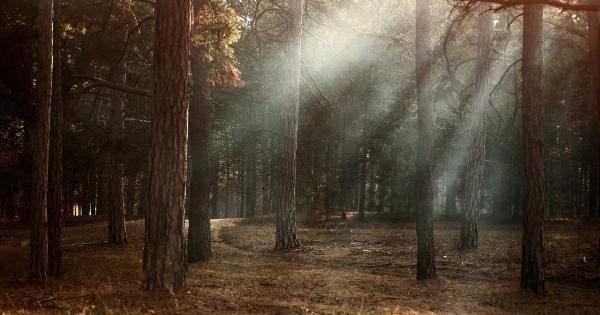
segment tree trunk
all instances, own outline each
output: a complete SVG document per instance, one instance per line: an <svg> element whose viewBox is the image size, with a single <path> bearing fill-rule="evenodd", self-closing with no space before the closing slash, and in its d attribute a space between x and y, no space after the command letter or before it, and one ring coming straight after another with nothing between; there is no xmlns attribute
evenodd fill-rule
<svg viewBox="0 0 600 315"><path fill-rule="evenodd" d="M154 82L154 113L151 137L152 141L150 151L150 184L148 212L146 216L146 225L144 257L144 286L147 291L167 292L173 295L184 287L186 266L184 234L184 214L187 173L187 159L189 92L191 5L190 0L157 0L155 13Z"/></svg>
<svg viewBox="0 0 600 315"><path fill-rule="evenodd" d="M48 204L48 275L52 277L58 277L61 272L61 236L62 214L63 205L62 192L63 171L62 166L63 132L62 76L61 72L62 68L60 28L56 27L53 31L55 43L53 49L54 57L53 82L51 121L50 142ZM55 14L56 24L61 25Z"/></svg>
<svg viewBox="0 0 600 315"><path fill-rule="evenodd" d="M368 187L368 200L367 209L370 211L374 211L377 205L375 194L376 190L375 162L374 149L369 150L368 169L369 182Z"/></svg>
<svg viewBox="0 0 600 315"><path fill-rule="evenodd" d="M478 245L478 226L480 214L480 194L485 163L485 150L487 119L487 108L489 101L489 80L491 63L492 43L491 33L492 29L492 13L488 5L481 2L478 6L478 53L475 71L475 91L469 129L471 137L465 173L465 186L461 205L463 209L463 217L458 248L462 250L476 249Z"/></svg>
<svg viewBox="0 0 600 315"><path fill-rule="evenodd" d="M591 80L590 85L591 89L590 102L590 110L594 113L596 118L595 123L596 138L592 153L590 187L590 192L589 199L591 211L594 213L594 217L598 218L598 214L600 207L600 198L599 194L600 188L600 164L599 160L600 154L598 147L600 143L600 22L598 16L598 12L588 12L588 38L590 49L590 53L589 57L590 63ZM600 238L598 241L598 252L600 253ZM600 254L597 259L600 263ZM592 2L597 2L597 0L592 0Z"/></svg>
<svg viewBox="0 0 600 315"><path fill-rule="evenodd" d="M126 218L135 218L137 213L136 208L136 201L137 179L137 170L131 173L127 178L126 187L126 194L125 199L126 207Z"/></svg>
<svg viewBox="0 0 600 315"><path fill-rule="evenodd" d="M528 288L537 293L544 292L543 244L544 198L544 183L543 136L543 125L542 46L543 5L525 5L523 20L523 45L522 68L523 84L522 88L523 140L525 151L525 171L528 185L526 207L523 214L523 229L521 272L521 287Z"/></svg>
<svg viewBox="0 0 600 315"><path fill-rule="evenodd" d="M246 147L246 208L246 217L254 217L256 214L256 197L257 188L256 190L257 174L257 145L255 137L250 137Z"/></svg>
<svg viewBox="0 0 600 315"><path fill-rule="evenodd" d="M123 157L123 145L124 113L125 99L123 93L114 89L111 93L111 111L109 155L107 168L104 173L108 173L108 177L105 182L106 186L106 196L108 220L108 242L114 244L123 244L127 243L127 235L125 221L124 182L123 181L124 172ZM114 73L114 82L122 85L126 83L127 64L122 60L116 67Z"/></svg>
<svg viewBox="0 0 600 315"><path fill-rule="evenodd" d="M39 31L40 35L38 45L39 67L38 92L39 98L34 110L32 141L33 146L32 171L31 218L30 267L30 280L34 282L46 282L48 273L48 220L47 211L50 127L50 118L52 95L53 55L53 0L39 0Z"/></svg>
<svg viewBox="0 0 600 315"><path fill-rule="evenodd" d="M211 189L211 197L210 201L212 214L212 218L220 218L220 210L218 206L219 188L219 177L220 179L219 171L220 167L219 162L219 158L214 153L211 157L211 177L210 181Z"/></svg>
<svg viewBox="0 0 600 315"><path fill-rule="evenodd" d="M364 221L365 219L366 192L367 175L367 148L364 144L361 153L360 171L359 194L359 206L358 204L359 212L359 218L358 216L359 221ZM363 137L367 137L364 134Z"/></svg>
<svg viewBox="0 0 600 315"><path fill-rule="evenodd" d="M189 262L208 261L211 251L210 212L210 177L211 173L210 166L210 113L208 71L208 63L199 57L202 53L199 48L194 48L194 56L192 60L192 101L190 105L190 115L189 119L190 133L190 145L192 164L190 191L189 224L187 249ZM194 1L194 10L198 10L203 1Z"/></svg>
<svg viewBox="0 0 600 315"><path fill-rule="evenodd" d="M286 49L285 73L284 85L282 90L284 95L281 111L281 124L278 168L279 174L279 182L277 202L276 229L276 249L290 249L300 246L297 238L296 215L296 159L298 124L298 113L300 98L300 77L302 20L304 0L288 0L290 19L288 23L289 38Z"/></svg>
<svg viewBox="0 0 600 315"><path fill-rule="evenodd" d="M446 188L445 203L445 214L446 218L453 218L457 215L458 211L456 203L456 199L458 192L458 183L459 179L450 178Z"/></svg>
<svg viewBox="0 0 600 315"><path fill-rule="evenodd" d="M417 279L424 280L436 277L433 225L433 179L432 175L433 159L433 97L431 71L430 40L430 0L416 0L416 65L417 87L418 127L418 142L416 164L416 193L418 197L416 205L417 230Z"/></svg>

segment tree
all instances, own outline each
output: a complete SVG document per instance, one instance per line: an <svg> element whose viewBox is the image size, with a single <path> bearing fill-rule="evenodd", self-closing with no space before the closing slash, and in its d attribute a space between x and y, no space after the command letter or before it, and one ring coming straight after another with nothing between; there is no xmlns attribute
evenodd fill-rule
<svg viewBox="0 0 600 315"><path fill-rule="evenodd" d="M300 246L297 238L296 215L296 165L297 159L296 155L298 139L298 111L300 100L300 77L301 55L302 19L304 0L288 0L290 17L288 23L288 41L286 45L286 59L284 63L284 71L285 75L282 92L283 93L281 113L281 127L279 136L278 161L279 181L278 194L276 198L276 249L290 249Z"/></svg>
<svg viewBox="0 0 600 315"><path fill-rule="evenodd" d="M524 5L523 22L522 83L522 92L523 138L525 157L525 169L527 180L527 199L525 208L523 212L523 228L521 274L521 288L528 288L537 293L544 292L543 239L543 226L545 206L544 186L543 133L543 125L542 46L543 5Z"/></svg>
<svg viewBox="0 0 600 315"><path fill-rule="evenodd" d="M53 34L54 40L53 51L54 55L52 85L52 104L51 117L50 140L49 165L48 202L48 276L57 277L61 274L61 262L62 258L61 245L62 214L63 204L63 191L62 193L63 170L62 166L63 160L63 123L62 82L62 41L59 27L54 27ZM59 17L59 12L55 12L55 24L60 26Z"/></svg>
<svg viewBox="0 0 600 315"><path fill-rule="evenodd" d="M430 45L430 0L416 0L416 65L418 132L416 167L416 187L418 199L416 206L416 213L417 221L416 225L417 237L417 279L422 280L430 279L436 277L433 225L433 179L432 175L433 159L433 94L432 87Z"/></svg>
<svg viewBox="0 0 600 315"><path fill-rule="evenodd" d="M187 173L188 117L189 104L188 93L190 59L191 0L157 0L155 10L154 85L154 112L151 136L150 161L150 197L146 218L146 227L144 257L144 290L168 292L172 295L181 290L184 284L186 265L183 228Z"/></svg>
<svg viewBox="0 0 600 315"><path fill-rule="evenodd" d="M38 44L39 48L38 54L39 60L38 100L34 110L32 141L33 154L32 163L31 227L30 258L30 279L35 282L43 282L47 281L48 265L48 217L47 208L48 186L49 145L50 133L50 116L52 96L53 42L53 0L39 0L39 31L40 35Z"/></svg>
<svg viewBox="0 0 600 315"><path fill-rule="evenodd" d="M188 245L188 258L189 262L207 261L211 251L210 216L210 154L210 111L209 88L209 63L206 58L208 47L199 47L195 45L192 49L191 69L192 73L192 100L190 106L189 124L190 130L191 169L189 222ZM195 20L202 19L201 10L206 10L207 0L193 0Z"/></svg>
<svg viewBox="0 0 600 315"><path fill-rule="evenodd" d="M587 36L589 47L589 63L591 75L590 86L590 110L594 113L596 118L595 123L595 136L596 142L592 151L591 173L590 184L590 209L597 212L600 205L600 197L598 194L600 187L600 162L597 160L600 155L600 151L598 147L600 143L600 56L600 24L598 12L588 12L587 15L588 36ZM598 244L598 260L600 263L600 238ZM597 2L597 0L593 0L590 2Z"/></svg>
<svg viewBox="0 0 600 315"><path fill-rule="evenodd" d="M478 245L478 226L480 214L480 193L482 185L482 177L485 164L487 115L487 108L489 101L489 82L492 47L491 31L492 27L492 14L487 4L481 2L478 6L478 53L474 76L475 80L473 107L469 123L470 135L470 142L465 173L465 185L462 205L463 209L463 220L461 226L460 238L458 247L462 250L476 249Z"/></svg>
<svg viewBox="0 0 600 315"><path fill-rule="evenodd" d="M124 142L123 138L124 128L124 114L126 98L123 92L112 88L110 95L110 118L108 160L106 173L108 173L108 178L103 182L106 186L105 193L108 222L108 239L109 243L118 244L123 244L127 243L127 234L125 220L126 214L124 192L124 183L123 179L124 175ZM117 14L116 18L120 25L122 30L118 36L122 43L127 43L129 35L136 27L135 16L128 4L124 1L118 1L116 5L116 9ZM126 84L127 80L127 64L125 55L120 54L112 70L112 82L122 86Z"/></svg>

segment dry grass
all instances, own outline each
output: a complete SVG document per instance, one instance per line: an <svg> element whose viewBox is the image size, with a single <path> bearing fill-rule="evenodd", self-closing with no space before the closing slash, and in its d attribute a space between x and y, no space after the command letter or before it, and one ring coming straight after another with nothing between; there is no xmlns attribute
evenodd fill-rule
<svg viewBox="0 0 600 315"><path fill-rule="evenodd" d="M186 291L176 298L166 299L144 294L141 290L141 267L143 221L128 222L130 245L123 247L112 246L103 242L106 225L97 223L65 228L64 277L40 287L27 284L27 230L4 227L0 233L0 313L187 313L268 313L272 314L307 313L393 313L401 314L444 313L597 313L600 308L600 267L595 262L595 247L599 234L598 224L565 222L548 223L546 230L548 292L540 297L519 288L520 228L509 225L482 225L481 250L469 252L455 251L459 225L455 223L437 223L436 228L438 279L425 282L415 280L415 241L414 224L388 224L375 222L342 224L338 223L305 225L300 227L302 248L291 252L272 251L274 230L271 222L231 220L213 220L214 233L213 258L208 264L190 264Z"/></svg>

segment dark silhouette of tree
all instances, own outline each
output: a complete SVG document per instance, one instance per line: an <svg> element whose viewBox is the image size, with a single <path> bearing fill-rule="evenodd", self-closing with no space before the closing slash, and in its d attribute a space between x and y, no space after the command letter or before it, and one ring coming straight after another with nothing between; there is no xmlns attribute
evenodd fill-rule
<svg viewBox="0 0 600 315"><path fill-rule="evenodd" d="M543 150L543 98L542 75L543 64L542 59L542 41L543 5L525 5L523 16L523 37L522 70L523 83L522 88L523 141L525 150L525 171L527 179L527 199L525 208L523 212L523 232L521 270L521 287L528 288L537 293L544 292L543 238L543 228L545 205L544 186L545 188Z"/></svg>
<svg viewBox="0 0 600 315"><path fill-rule="evenodd" d="M39 61L38 99L35 105L32 129L32 146L34 154L32 160L32 185L31 206L30 279L35 282L46 282L48 273L48 217L47 208L48 186L49 147L50 137L50 116L52 96L53 54L53 0L39 0L39 9L38 26L40 35L38 45L39 49L38 53Z"/></svg>
<svg viewBox="0 0 600 315"><path fill-rule="evenodd" d="M54 22L57 27L53 28L54 36L53 55L52 100L50 138L49 166L48 199L48 275L52 277L58 277L61 272L62 255L61 246L62 212L63 206L63 153L63 105L62 98L63 94L62 77L62 68L63 64L62 55L62 43L59 25L61 25L60 20L60 9L58 4L55 9Z"/></svg>
<svg viewBox="0 0 600 315"><path fill-rule="evenodd" d="M424 280L436 277L433 224L433 179L432 175L433 159L433 96L431 70L430 41L431 37L430 30L430 0L416 0L416 81L417 85L418 131L416 166L416 190L417 196L416 213L417 221L416 225L417 235L417 279Z"/></svg>

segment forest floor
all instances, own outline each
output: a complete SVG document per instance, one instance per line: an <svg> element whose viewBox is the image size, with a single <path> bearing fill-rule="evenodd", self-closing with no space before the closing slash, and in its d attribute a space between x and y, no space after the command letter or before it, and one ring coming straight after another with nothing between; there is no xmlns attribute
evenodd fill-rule
<svg viewBox="0 0 600 315"><path fill-rule="evenodd" d="M460 226L457 222L435 222L438 279L423 282L415 280L415 240L414 223L382 223L373 218L366 223L340 222L301 224L298 229L302 248L289 252L273 251L274 229L271 220L213 219L213 258L206 264L190 264L186 290L176 298L160 298L141 292L141 264L143 248L143 221L128 221L129 246L113 246L104 242L106 226L103 222L64 227L64 274L61 280L52 280L42 287L27 284L28 230L9 224L0 224L0 313L147 313L170 314L176 313L211 314L259 313L280 314L327 313L427 314L432 313L513 313L597 314L600 310L600 264L595 263L600 224L575 221L546 223L546 247L547 293L537 296L519 288L520 262L520 227L516 225L501 225L481 224L480 247L478 251L460 252L455 249Z"/></svg>

